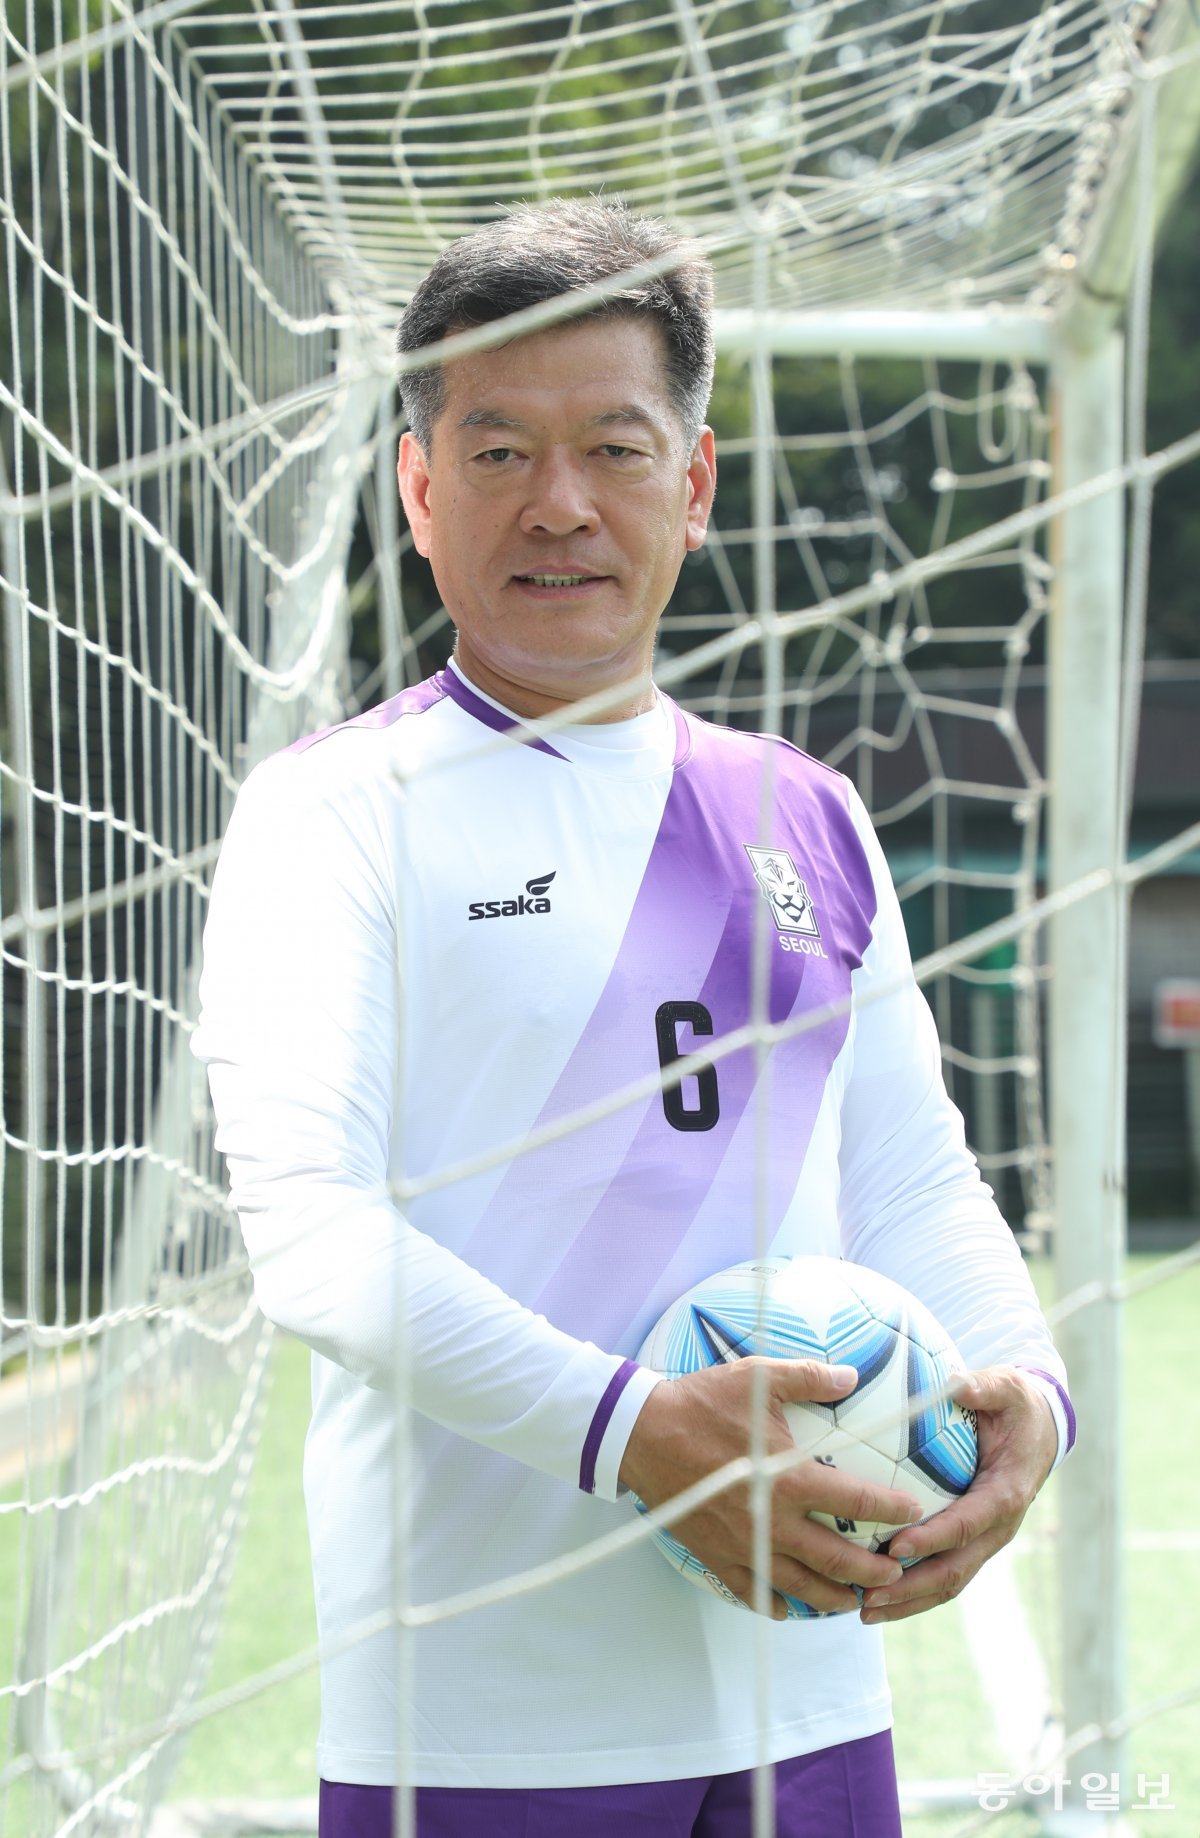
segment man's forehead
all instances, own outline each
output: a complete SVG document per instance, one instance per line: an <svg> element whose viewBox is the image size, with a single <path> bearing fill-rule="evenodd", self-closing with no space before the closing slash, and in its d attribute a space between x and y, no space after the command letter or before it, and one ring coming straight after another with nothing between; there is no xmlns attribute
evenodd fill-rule
<svg viewBox="0 0 1200 1838"><path fill-rule="evenodd" d="M526 430L549 417L598 428L639 421L652 431L669 432L674 418L663 342L656 326L628 318L602 318L549 329L498 347L453 359L444 367L443 417L452 428L490 427Z"/></svg>

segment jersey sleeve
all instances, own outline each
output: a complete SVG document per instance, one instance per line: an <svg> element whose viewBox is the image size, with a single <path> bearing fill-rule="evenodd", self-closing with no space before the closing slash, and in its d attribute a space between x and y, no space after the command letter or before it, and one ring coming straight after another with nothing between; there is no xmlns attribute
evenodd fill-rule
<svg viewBox="0 0 1200 1838"><path fill-rule="evenodd" d="M966 1143L962 1117L945 1089L935 1022L915 980L900 908L881 847L860 799L851 791L852 814L873 875L878 904L870 943L853 981L853 1055L842 1104L840 1229L844 1255L884 1272L919 1297L953 1337L969 1368L1001 1363L1022 1367L1046 1397L1059 1431L1059 1461L1075 1438L1065 1372L1020 1252Z"/></svg>
<svg viewBox="0 0 1200 1838"><path fill-rule="evenodd" d="M625 1439L656 1376L556 1329L404 1218L389 1190L388 1173L398 1073L400 990L394 878L376 792L347 780L330 796L301 761L281 754L255 769L239 794L215 875L204 939L201 1012L192 1051L206 1064L222 1151L262 1313L369 1387L394 1391L443 1427L604 1497L614 1498Z"/></svg>

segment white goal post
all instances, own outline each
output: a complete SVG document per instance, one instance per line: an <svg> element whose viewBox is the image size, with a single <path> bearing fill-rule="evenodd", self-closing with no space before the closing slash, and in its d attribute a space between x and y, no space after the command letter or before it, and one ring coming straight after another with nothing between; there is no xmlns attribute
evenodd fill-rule
<svg viewBox="0 0 1200 1838"><path fill-rule="evenodd" d="M1032 1242L1054 1246L1062 1347L1088 1435L1058 1480L1061 1632L1049 1744L1074 1772L1121 1773L1140 1708L1127 1702L1120 1501L1127 913L1132 885L1197 845L1195 826L1134 867L1128 849L1151 514L1157 480L1200 454L1200 435L1147 455L1144 422L1152 249L1200 135L1200 28L1187 1L891 8L858 0L821 4L501 7L485 29L463 9L167 0L142 8L32 3L0 26L0 223L7 291L0 384L0 578L5 620L0 759L4 1035L0 1063L0 1576L11 1577L11 1677L0 1673L0 1833L283 1828L295 1806L160 1810L183 1742L198 1722L254 1460L271 1336L255 1311L190 1039L207 883L238 783L272 749L416 680L446 642L398 521L391 461L399 424L388 328L443 241L520 196L609 188L680 220L711 248L719 282L717 425L726 477L708 556L685 573L663 633L663 681L706 714L783 731L854 775L881 827L976 1149ZM1077 1798L1044 1825L1067 1836L1104 1827ZM969 1781L927 1795L971 1807Z"/></svg>

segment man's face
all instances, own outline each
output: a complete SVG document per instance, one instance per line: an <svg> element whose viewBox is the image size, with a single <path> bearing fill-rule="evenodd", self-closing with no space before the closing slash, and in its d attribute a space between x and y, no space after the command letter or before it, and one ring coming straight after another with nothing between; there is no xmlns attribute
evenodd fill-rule
<svg viewBox="0 0 1200 1838"><path fill-rule="evenodd" d="M707 428L689 454L668 390L661 334L655 324L625 316L584 320L454 360L445 368L445 402L435 424L429 459L409 433L400 442L399 485L417 549L430 560L443 601L458 631L458 660L477 685L519 712L530 715L649 673L657 621L674 587L684 553L703 544L715 481L713 437ZM644 692L607 712L613 719L648 703Z"/></svg>

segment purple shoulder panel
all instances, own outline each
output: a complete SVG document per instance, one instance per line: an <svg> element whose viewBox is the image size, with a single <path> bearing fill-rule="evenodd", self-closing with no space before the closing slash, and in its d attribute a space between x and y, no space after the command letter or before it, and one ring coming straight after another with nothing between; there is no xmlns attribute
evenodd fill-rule
<svg viewBox="0 0 1200 1838"><path fill-rule="evenodd" d="M663 700L667 703L675 724L676 744L673 762L674 769L678 770L689 758L693 749L692 733L689 724L689 719L683 710L669 698L664 696Z"/></svg>
<svg viewBox="0 0 1200 1838"><path fill-rule="evenodd" d="M341 723L336 723L292 743L285 751L297 753L305 751L334 733L357 729L379 729L389 727L405 716L423 713L446 696L449 671L443 671L417 685L405 689L372 709Z"/></svg>

